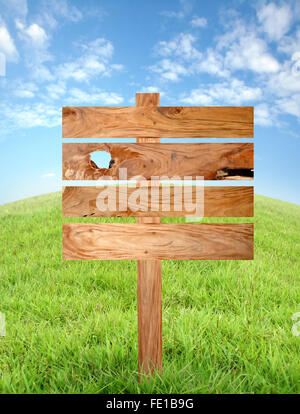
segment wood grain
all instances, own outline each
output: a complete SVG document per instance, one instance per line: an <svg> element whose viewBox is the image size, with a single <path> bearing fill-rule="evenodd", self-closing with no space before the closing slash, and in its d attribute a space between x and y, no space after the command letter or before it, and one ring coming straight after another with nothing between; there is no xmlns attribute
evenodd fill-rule
<svg viewBox="0 0 300 414"><path fill-rule="evenodd" d="M172 138L248 138L253 137L253 107L166 107L156 106L151 104L147 106L143 105L136 107L63 107L62 114L62 132L63 138L126 138L149 137Z"/></svg>
<svg viewBox="0 0 300 414"><path fill-rule="evenodd" d="M117 224L105 223L97 224L75 223L65 224L63 226L63 259L68 260L142 260L149 259L172 260L235 260L253 259L253 224L228 223L216 224L191 223L187 224Z"/></svg>
<svg viewBox="0 0 300 414"><path fill-rule="evenodd" d="M156 370L162 371L162 292L161 260L138 260L137 302L138 314L138 344L139 380L143 379L141 374L150 375Z"/></svg>
<svg viewBox="0 0 300 414"><path fill-rule="evenodd" d="M151 260L138 260L137 265L138 272L137 279L137 295L138 317L138 355L139 377L140 382L146 375L146 378L156 370L162 371L162 280L161 261L153 259ZM151 108L156 109L159 105L159 93L141 93L135 95L136 106L144 109ZM138 217L137 222L143 224L156 224L160 223L160 217ZM136 137L136 143L149 143L156 144L160 142L160 138L156 137L142 137ZM159 187L159 181L157 180L151 184L155 187Z"/></svg>
<svg viewBox="0 0 300 414"><path fill-rule="evenodd" d="M110 143L63 143L63 180L78 180L119 179L120 168L127 169L127 179L140 175L148 180L153 176L181 177L190 176L194 179L198 176L202 176L207 180L242 179L251 180L253 173L253 143L191 143L187 144L181 143L130 143L126 144ZM90 154L95 151L105 151L111 154L111 163L110 168L98 168L91 160Z"/></svg>
<svg viewBox="0 0 300 414"><path fill-rule="evenodd" d="M178 187L170 186L170 199L168 196L168 192L159 187L159 191L152 191L151 186L147 186L139 187L138 190L141 195L139 201L140 207L140 211L134 211L131 207L128 201L137 188L125 186L101 186L97 187L85 186L80 186L76 187L70 186L63 188L62 200L63 216L66 217L174 217L183 217L195 213L188 208L186 208L184 202L184 190L181 186L182 198L182 203L180 198L176 197L176 191L178 191ZM204 188L204 217L253 217L253 186L236 186L216 187L208 186ZM100 193L104 194L109 192L113 208L101 212L97 207L97 198ZM196 203L196 186L186 186L187 194L192 194L192 203ZM124 206L120 203L123 199L126 200L126 210L124 211ZM157 207L158 211L151 211L151 201L153 206ZM170 211L163 210L170 204Z"/></svg>

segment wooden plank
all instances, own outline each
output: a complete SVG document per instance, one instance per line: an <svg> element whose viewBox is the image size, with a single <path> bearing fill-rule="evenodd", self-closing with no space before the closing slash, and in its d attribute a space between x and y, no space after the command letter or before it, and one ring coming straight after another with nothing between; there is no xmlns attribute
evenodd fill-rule
<svg viewBox="0 0 300 414"><path fill-rule="evenodd" d="M163 107L151 105L138 107L63 107L62 114L62 138L125 138L148 137L174 138L253 138L253 107Z"/></svg>
<svg viewBox="0 0 300 414"><path fill-rule="evenodd" d="M253 223L243 224L239 223L229 224L225 223L219 224L194 223L182 224L138 224L132 223L121 224L103 223L99 224L73 223L69 224L65 223L63 227L63 259L68 260L142 260L149 259L172 260L236 260L253 259Z"/></svg>
<svg viewBox="0 0 300 414"><path fill-rule="evenodd" d="M126 144L110 143L63 143L63 180L81 180L118 179L122 176L120 169L126 169L127 179L140 175L148 180L153 176L179 177L190 176L194 179L198 176L203 176L205 180L243 179L248 180L253 179L253 143L191 143L187 144L181 143L177 144L161 143L130 143ZM111 154L110 168L99 168L91 160L90 154L95 151L105 151Z"/></svg>
<svg viewBox="0 0 300 414"><path fill-rule="evenodd" d="M138 274L137 277L137 295L138 317L138 354L139 380L141 380L143 374L147 376L157 370L162 371L162 273L160 260L153 259L151 260L138 260L137 265ZM141 93L135 95L136 107L142 107L144 110L148 108L157 108L159 105L159 93ZM160 217L138 217L137 222L141 224L156 224L160 223ZM156 137L137 137L136 143L148 143L156 144L160 142L160 138ZM157 180L151 184L155 187L159 187L159 181Z"/></svg>
<svg viewBox="0 0 300 414"><path fill-rule="evenodd" d="M204 187L204 199L203 201L200 193L197 201L196 196L196 186L191 186L181 187L170 186L170 198L167 189L164 190L160 185L159 190L144 186L135 188L136 187L120 186L99 186L95 187L87 186L80 186L76 187L70 186L63 188L62 200L63 216L66 217L177 217L182 217L195 213L189 207L191 206L184 201L189 199L183 195L186 190L186 195L191 195L191 202L194 203L198 202L197 209L201 210L201 202L204 201L204 212L203 217L253 217L253 186L248 186ZM105 194L111 199L109 204L107 200L103 200L108 207L107 211L100 211L97 206L97 198L101 194ZM137 212L132 207L130 201L134 194L140 194L138 201L140 208ZM157 209L157 211L151 211L151 205ZM169 203L170 209L166 211ZM182 194L182 199L180 196L180 190ZM138 189L138 193L134 192Z"/></svg>

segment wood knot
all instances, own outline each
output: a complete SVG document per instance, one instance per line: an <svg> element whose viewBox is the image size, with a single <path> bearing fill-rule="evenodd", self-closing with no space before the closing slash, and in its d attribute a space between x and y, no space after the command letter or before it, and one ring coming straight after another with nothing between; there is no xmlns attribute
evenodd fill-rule
<svg viewBox="0 0 300 414"><path fill-rule="evenodd" d="M176 116L177 115L181 113L182 112L182 108L180 107L175 107L171 109L172 114Z"/></svg>
<svg viewBox="0 0 300 414"><path fill-rule="evenodd" d="M69 116L76 116L76 111L71 107L63 107L62 112L63 110L63 115L64 117Z"/></svg>
<svg viewBox="0 0 300 414"><path fill-rule="evenodd" d="M111 159L109 165L108 169L109 169L115 164L115 160L113 159Z"/></svg>

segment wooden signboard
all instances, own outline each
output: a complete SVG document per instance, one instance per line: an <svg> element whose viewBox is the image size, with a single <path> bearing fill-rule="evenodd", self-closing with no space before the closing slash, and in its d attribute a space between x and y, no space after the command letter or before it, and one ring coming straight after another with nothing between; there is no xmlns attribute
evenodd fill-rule
<svg viewBox="0 0 300 414"><path fill-rule="evenodd" d="M186 223L160 224L160 217L189 217L193 208L202 217L253 217L253 186L209 186L191 185L191 180L253 180L253 143L160 143L160 138L253 138L253 107L159 107L159 93L136 93L136 107L64 107L62 112L63 138L136 138L136 143L63 143L63 180L110 180L107 186L66 186L63 190L63 217L137 217L137 224L102 223L98 224L81 223L63 224L63 259L68 260L138 260L138 326L139 372L148 375L162 368L162 335L161 260L253 260L253 223L214 224ZM100 168L90 159L93 151L107 151L111 156L109 168ZM120 182L135 179L137 183L135 187ZM190 180L188 185L176 185L177 180ZM115 180L119 180L117 185L113 185Z"/></svg>

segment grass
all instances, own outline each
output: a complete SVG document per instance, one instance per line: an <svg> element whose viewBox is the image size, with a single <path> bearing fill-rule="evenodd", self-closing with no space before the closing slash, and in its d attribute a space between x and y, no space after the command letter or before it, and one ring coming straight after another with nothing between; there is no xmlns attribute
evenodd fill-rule
<svg viewBox="0 0 300 414"><path fill-rule="evenodd" d="M299 260L300 206L260 196L255 197L255 261L163 261L163 331L164 371L148 382L139 383L137 379L137 354L136 261L61 261L61 221L97 222L101 219L61 219L61 193L54 193L0 206L0 261L0 311L6 315L6 337L0 337L0 393L298 393L300 389L300 338L292 335L292 315L300 310L300 277ZM252 219L205 219L206 222L246 222Z"/></svg>

